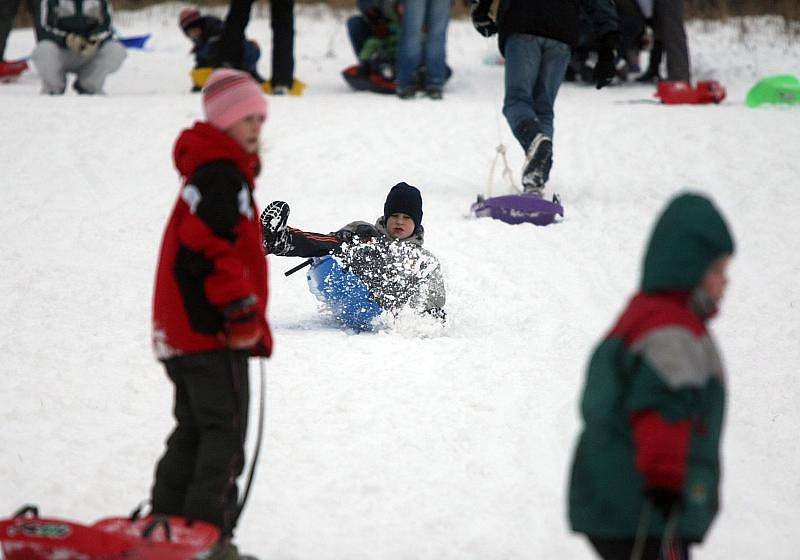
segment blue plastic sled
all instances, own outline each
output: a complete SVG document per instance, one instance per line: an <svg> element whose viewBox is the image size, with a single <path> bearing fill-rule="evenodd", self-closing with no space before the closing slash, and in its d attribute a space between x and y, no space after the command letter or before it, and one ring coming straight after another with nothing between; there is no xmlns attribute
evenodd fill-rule
<svg viewBox="0 0 800 560"><path fill-rule="evenodd" d="M134 36L122 37L117 39L124 47L132 49L143 49L146 43L152 35L148 32L147 34Z"/></svg>
<svg viewBox="0 0 800 560"><path fill-rule="evenodd" d="M381 314L383 310L380 305L371 299L371 292L358 276L350 272L344 271L336 260L330 256L314 258L310 269L307 273L307 279L310 290L317 298L321 302L330 308L336 321L345 327L359 332L374 329L373 320Z"/></svg>

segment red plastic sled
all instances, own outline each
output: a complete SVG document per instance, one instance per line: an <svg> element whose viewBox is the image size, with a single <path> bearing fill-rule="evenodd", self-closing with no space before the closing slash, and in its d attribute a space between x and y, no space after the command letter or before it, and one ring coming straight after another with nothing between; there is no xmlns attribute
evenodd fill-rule
<svg viewBox="0 0 800 560"><path fill-rule="evenodd" d="M694 89L689 82L681 81L662 81L658 83L657 90L655 96L661 99L662 103L667 104L699 104L720 103L726 98L726 90L720 83L714 80L709 80L705 81L698 81Z"/></svg>
<svg viewBox="0 0 800 560"><path fill-rule="evenodd" d="M0 62L0 81L9 81L16 78L26 70L29 68L26 59L19 59L19 60Z"/></svg>
<svg viewBox="0 0 800 560"><path fill-rule="evenodd" d="M203 522L188 523L182 517L148 516L139 518L137 512L128 517L116 517L103 519L90 526L67 520L39 517L36 506L24 506L12 518L0 521L0 541L5 560L189 560L199 553L212 547L219 538L218 528Z"/></svg>

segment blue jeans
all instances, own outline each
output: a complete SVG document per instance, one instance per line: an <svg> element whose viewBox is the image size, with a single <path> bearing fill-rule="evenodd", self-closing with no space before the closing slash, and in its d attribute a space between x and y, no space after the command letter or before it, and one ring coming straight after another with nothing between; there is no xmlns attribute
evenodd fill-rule
<svg viewBox="0 0 800 560"><path fill-rule="evenodd" d="M513 34L507 38L505 46L505 94L503 112L512 131L526 152L537 133L544 133L552 139L554 132L554 113L553 106L571 56L571 46L558 40L527 34Z"/></svg>
<svg viewBox="0 0 800 560"><path fill-rule="evenodd" d="M399 89L414 87L417 83L417 72L422 56L422 43L423 23L426 27L425 51L426 80L425 87L442 87L447 78L446 53L446 38L450 12L451 0L405 0L401 35L397 56L397 85Z"/></svg>
<svg viewBox="0 0 800 560"><path fill-rule="evenodd" d="M356 56L358 58L365 43L370 37L372 31L369 22L361 15L351 16L347 21L347 28L350 41Z"/></svg>

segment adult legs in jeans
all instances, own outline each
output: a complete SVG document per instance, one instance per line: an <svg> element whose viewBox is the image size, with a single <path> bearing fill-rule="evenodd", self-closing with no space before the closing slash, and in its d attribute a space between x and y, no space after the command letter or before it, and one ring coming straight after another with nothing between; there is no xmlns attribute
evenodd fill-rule
<svg viewBox="0 0 800 560"><path fill-rule="evenodd" d="M15 17L21 3L21 0L2 0L0 3L0 61L4 60L5 49L8 36L12 30Z"/></svg>
<svg viewBox="0 0 800 560"><path fill-rule="evenodd" d="M441 89L447 78L446 53L446 41L451 5L449 0L428 0L427 4L425 21L427 25L427 32L425 48L426 80L425 85L426 89L436 88Z"/></svg>
<svg viewBox="0 0 800 560"><path fill-rule="evenodd" d="M427 0L405 0L404 5L403 19L397 56L397 84L398 92L416 87L417 81L417 71L420 63L422 50L421 42L423 25L425 17Z"/></svg>
<svg viewBox="0 0 800 560"><path fill-rule="evenodd" d="M655 35L662 40L667 59L667 79L671 81L689 81L691 77L690 68L690 61L683 16L684 9L682 0L655 0L654 7L654 17Z"/></svg>
<svg viewBox="0 0 800 560"><path fill-rule="evenodd" d="M358 58L365 43L369 38L371 34L370 25L363 16L359 15L350 17L347 21L347 25L348 35L353 49L357 58Z"/></svg>
<svg viewBox="0 0 800 560"><path fill-rule="evenodd" d="M571 55L570 46L557 40L526 34L513 34L507 40L505 47L505 94L503 112L512 131L525 152L537 133L543 133L552 139L554 132L554 103Z"/></svg>

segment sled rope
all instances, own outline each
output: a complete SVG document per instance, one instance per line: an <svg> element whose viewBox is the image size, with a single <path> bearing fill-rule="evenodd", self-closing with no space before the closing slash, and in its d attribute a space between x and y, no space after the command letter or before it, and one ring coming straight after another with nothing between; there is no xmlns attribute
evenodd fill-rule
<svg viewBox="0 0 800 560"><path fill-rule="evenodd" d="M503 167L501 174L501 178L504 178L508 181L512 188L518 192L520 191L515 182L512 171L509 165L506 154L507 150L505 145L501 142L496 148L496 153L490 169L488 184L488 196L491 197L493 192L493 188L495 169L497 165L498 159L502 159Z"/></svg>
<svg viewBox="0 0 800 560"><path fill-rule="evenodd" d="M236 518L237 522L241 515L249 496L253 481L256 467L260 452L263 434L266 391L266 386L265 359L260 357L259 362L260 369L259 406L259 419L254 452L251 462L247 480L242 497L237 509Z"/></svg>
<svg viewBox="0 0 800 560"><path fill-rule="evenodd" d="M495 169L497 165L498 159L502 158L503 165L503 169L501 173L501 179L505 179L513 190L517 192L521 192L521 190L516 184L513 173L509 165L506 154L507 150L506 146L503 141L501 120L500 115L500 107L502 100L501 98L494 106L495 120L498 140L498 144L495 149L496 150L495 157L491 166L488 181L487 196L492 197L493 193ZM487 47L487 58L490 56L494 47L494 42L491 38L487 38L485 43Z"/></svg>

